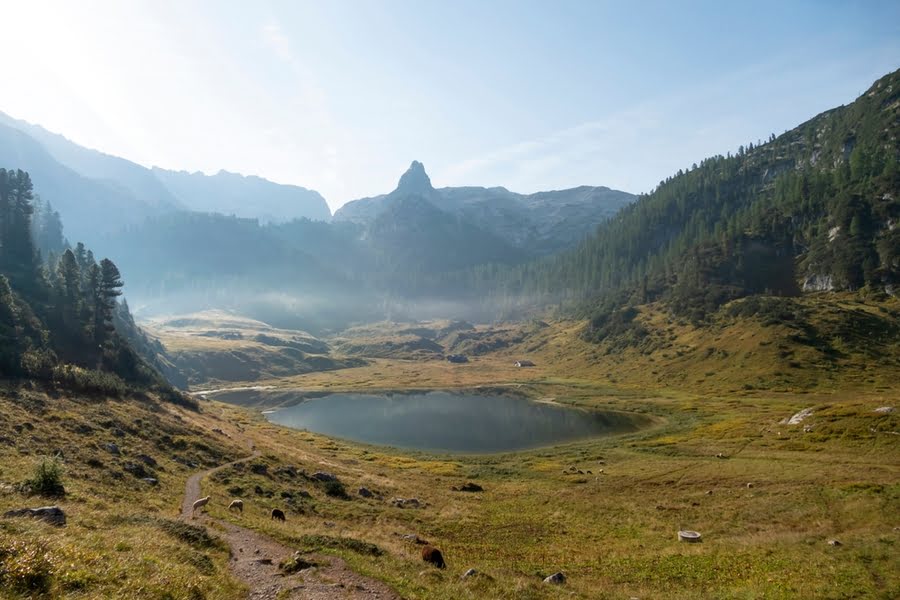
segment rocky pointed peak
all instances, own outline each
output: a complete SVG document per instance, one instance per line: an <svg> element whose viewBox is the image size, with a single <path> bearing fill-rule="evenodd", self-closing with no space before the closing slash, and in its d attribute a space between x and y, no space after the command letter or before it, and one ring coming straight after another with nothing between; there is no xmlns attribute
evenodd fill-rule
<svg viewBox="0 0 900 600"><path fill-rule="evenodd" d="M434 191L430 179L425 171L424 166L419 161L413 161L407 171L401 177L395 192L410 193L424 193Z"/></svg>

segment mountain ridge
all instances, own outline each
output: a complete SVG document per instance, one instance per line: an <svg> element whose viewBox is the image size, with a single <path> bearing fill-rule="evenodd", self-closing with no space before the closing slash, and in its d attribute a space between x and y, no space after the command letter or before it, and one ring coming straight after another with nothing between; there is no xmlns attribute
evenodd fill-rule
<svg viewBox="0 0 900 600"><path fill-rule="evenodd" d="M461 217L501 238L513 247L535 256L547 255L571 246L592 232L595 227L635 200L637 196L603 186L582 186L561 190L542 191L530 194L519 194L499 186L490 188L471 186L434 188L422 164L414 160L393 191L386 194L358 199L345 204L334 213L334 222L345 221L367 226L376 220L397 197L409 193L418 193L440 210Z"/></svg>
<svg viewBox="0 0 900 600"><path fill-rule="evenodd" d="M65 169L88 181L87 187L104 189L100 196L110 203L109 211L96 220L105 224L104 230L116 229L162 213L183 210L220 213L259 219L264 222L285 222L299 217L330 221L331 213L325 200L318 192L299 186L276 183L255 175L246 176L222 170L211 176L198 172L172 171L155 167L148 168L123 158L85 147L59 134L0 112L0 126L17 132L42 149L44 157L32 150L29 162L16 164L9 151L0 154L6 164L31 172L53 173L53 178L41 177L40 188L50 187L46 181L72 177L61 173ZM65 207L67 199L54 190L47 198L55 207L58 203L70 234L79 239L91 239L92 231L84 226L73 212ZM22 145L24 137L14 141L7 130L0 140L4 146Z"/></svg>

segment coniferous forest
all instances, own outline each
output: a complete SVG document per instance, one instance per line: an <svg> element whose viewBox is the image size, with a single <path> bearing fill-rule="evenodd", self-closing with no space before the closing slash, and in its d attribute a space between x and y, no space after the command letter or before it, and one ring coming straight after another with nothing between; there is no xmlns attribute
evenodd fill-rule
<svg viewBox="0 0 900 600"><path fill-rule="evenodd" d="M551 308L563 315L589 316L599 325L619 308L662 300L676 314L699 322L727 301L755 294L793 296L804 292L865 289L890 294L900 282L898 103L900 72L883 77L853 103L826 112L791 130L700 161L667 178L570 249L537 258L524 246L514 247L472 219L440 210L431 187L402 186L386 197L384 210L369 223L298 220L271 224L234 216L179 212L154 217L98 239L98 244L132 275L131 291L151 310L175 312L225 306L277 323L319 331L367 320L445 316L484 320L516 318ZM50 205L28 193L27 208L16 208L23 200L8 201L5 252L11 289L47 311L41 320L66 333L46 347L64 356L82 340L101 341L115 278L112 262L95 265L88 251L78 244L68 254L59 216ZM28 241L21 235L26 217L33 235Z"/></svg>
<svg viewBox="0 0 900 600"><path fill-rule="evenodd" d="M562 302L600 321L618 307L664 299L675 312L698 320L729 300L754 294L792 296L804 291L861 290L894 293L900 281L900 105L900 71L884 77L851 105L830 110L783 134L739 148L736 153L708 158L662 181L657 188L626 208L573 251L513 268L477 267L460 275L460 286L492 295L501 304L521 299L527 302Z"/></svg>
<svg viewBox="0 0 900 600"><path fill-rule="evenodd" d="M121 394L129 390L153 387L168 391L168 386L159 374L142 359L117 328L138 343L149 343L131 319L126 302L119 300L123 283L120 271L112 260L104 258L98 262L91 251L80 243L71 249L63 237L59 217L36 197L30 175L24 171L0 169L0 371L3 375L60 383L87 391Z"/></svg>

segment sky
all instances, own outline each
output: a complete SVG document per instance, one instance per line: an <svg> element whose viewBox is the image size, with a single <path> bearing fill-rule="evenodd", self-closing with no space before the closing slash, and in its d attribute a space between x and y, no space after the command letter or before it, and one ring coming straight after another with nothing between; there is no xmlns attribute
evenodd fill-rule
<svg viewBox="0 0 900 600"><path fill-rule="evenodd" d="M389 192L412 160L423 161L435 187L467 185L500 186L523 193L585 185L602 185L635 193L647 192L667 176L700 160L788 130L822 111L852 101L881 76L900 67L900 1L691 1L453 0L295 0L263 2L182 0L50 1L0 0L0 56L4 56L0 111L57 132L82 145L150 166L211 173L224 169L319 190L333 210L349 200Z"/></svg>

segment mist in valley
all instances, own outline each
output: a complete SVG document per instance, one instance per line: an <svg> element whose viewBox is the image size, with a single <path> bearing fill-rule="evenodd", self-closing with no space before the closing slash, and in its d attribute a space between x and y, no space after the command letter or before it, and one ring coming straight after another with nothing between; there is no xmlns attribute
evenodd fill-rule
<svg viewBox="0 0 900 600"><path fill-rule="evenodd" d="M4 72L0 111L0 597L201 600L364 598L440 600L591 598L900 598L900 408L900 4L896 2L614 3L323 1L189 2L36 0L5 3L0 25Z"/></svg>

